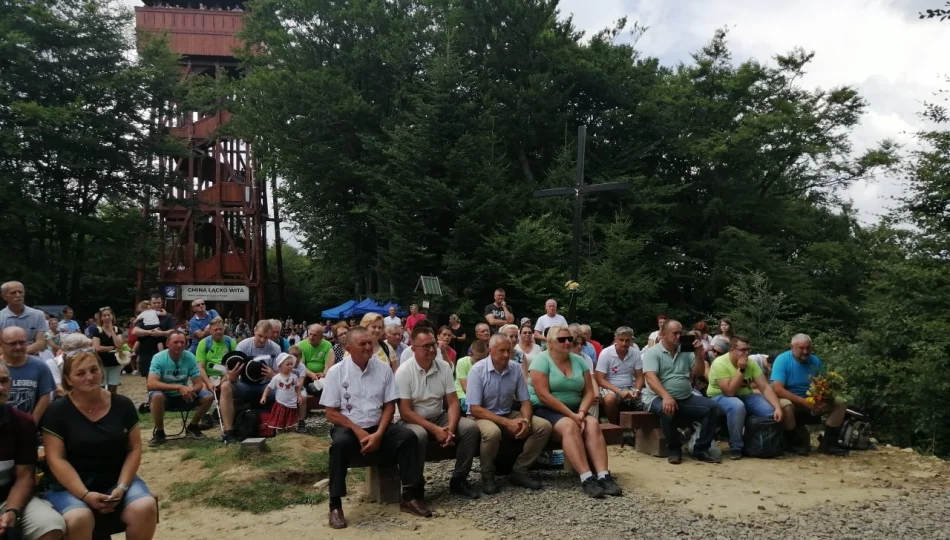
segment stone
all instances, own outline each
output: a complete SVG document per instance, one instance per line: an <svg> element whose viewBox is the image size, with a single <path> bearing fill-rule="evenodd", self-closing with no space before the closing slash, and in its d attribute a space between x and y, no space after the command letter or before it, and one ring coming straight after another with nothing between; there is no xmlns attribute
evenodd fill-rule
<svg viewBox="0 0 950 540"><path fill-rule="evenodd" d="M241 442L241 448L244 450L250 450L259 452L263 452L267 450L266 442L266 438L261 438L248 438L242 441Z"/></svg>
<svg viewBox="0 0 950 540"><path fill-rule="evenodd" d="M315 483L313 487L317 489L323 489L329 486L329 480L328 478L319 481Z"/></svg>

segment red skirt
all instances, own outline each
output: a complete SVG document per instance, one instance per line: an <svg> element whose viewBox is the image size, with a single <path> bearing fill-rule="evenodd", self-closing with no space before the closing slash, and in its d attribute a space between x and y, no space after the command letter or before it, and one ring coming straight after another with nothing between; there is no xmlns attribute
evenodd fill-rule
<svg viewBox="0 0 950 540"><path fill-rule="evenodd" d="M272 407L268 424L268 427L278 430L296 430L299 420L298 413L296 408L290 408L275 401Z"/></svg>

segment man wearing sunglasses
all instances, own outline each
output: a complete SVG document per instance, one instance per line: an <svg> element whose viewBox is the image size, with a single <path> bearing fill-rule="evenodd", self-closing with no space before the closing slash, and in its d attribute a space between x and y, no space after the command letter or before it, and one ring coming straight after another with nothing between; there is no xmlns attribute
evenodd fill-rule
<svg viewBox="0 0 950 540"><path fill-rule="evenodd" d="M192 354L196 354L199 341L206 337L211 333L208 327L213 319L219 318L219 314L214 309L206 310L206 302L202 299L197 299L192 302L193 317L189 320L189 332L191 339L189 350Z"/></svg>
<svg viewBox="0 0 950 540"><path fill-rule="evenodd" d="M659 416L669 452L668 461L672 464L680 464L682 460L681 439L674 420L681 417L700 422L702 426L699 437L694 446L693 457L700 461L714 463L721 462L721 456L709 451L723 411L717 403L693 392L690 376L703 376L705 372L705 363L700 353L683 350L680 337L683 333L682 324L670 318L661 326L657 344L645 350L642 355L644 373L647 385L643 394L643 402L650 412ZM701 341L696 337L693 342L694 351L703 351Z"/></svg>
<svg viewBox="0 0 950 540"><path fill-rule="evenodd" d="M164 414L166 410L176 411L197 409L185 431L186 436L198 439L205 438L199 426L199 422L213 404L213 396L205 387L195 356L185 349L186 335L180 331L173 331L167 341L167 349L154 356L151 362L147 382L148 395L154 426L153 436L149 443L150 447L163 444L166 440L164 429Z"/></svg>
<svg viewBox="0 0 950 540"><path fill-rule="evenodd" d="M28 540L56 540L64 537L65 523L61 515L48 504L33 497L35 482L35 469L38 459L36 441L36 424L30 415L15 408L8 401L11 389L11 375L6 366L0 362L0 538L24 538ZM6 534L14 531L20 534Z"/></svg>
<svg viewBox="0 0 950 540"><path fill-rule="evenodd" d="M3 353L2 363L7 367L11 381L11 386L9 390L9 401L13 407L28 414L32 414L34 422L38 425L50 401L50 395L56 388L51 371L44 361L27 354L28 345L27 336L23 329L17 326L12 326L2 330L0 334L0 347Z"/></svg>

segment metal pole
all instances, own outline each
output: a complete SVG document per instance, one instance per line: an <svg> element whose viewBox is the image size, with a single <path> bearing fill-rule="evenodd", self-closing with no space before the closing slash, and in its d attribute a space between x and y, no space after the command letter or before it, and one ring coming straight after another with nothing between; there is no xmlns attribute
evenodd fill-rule
<svg viewBox="0 0 950 540"><path fill-rule="evenodd" d="M580 125L578 129L576 175L573 227L572 237L572 270L571 277L572 281L579 281L579 253L582 230L582 202L583 202L581 190L584 184L584 179L586 135L587 125ZM575 295L572 296L569 306L569 316L573 322L575 311Z"/></svg>

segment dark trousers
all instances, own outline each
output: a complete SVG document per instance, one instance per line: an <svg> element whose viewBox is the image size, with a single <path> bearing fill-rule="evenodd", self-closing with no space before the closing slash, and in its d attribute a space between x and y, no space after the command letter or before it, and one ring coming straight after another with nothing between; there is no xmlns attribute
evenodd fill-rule
<svg viewBox="0 0 950 540"><path fill-rule="evenodd" d="M417 440L414 433L401 425L390 424L383 435L379 449L374 453L378 464L382 466L397 464L404 491L410 487L423 485L423 472L417 457ZM334 426L330 431L331 440L329 464L329 497L342 497L346 495L346 475L352 458L360 453L360 441L351 429ZM379 427L375 426L365 430L371 434L375 433ZM414 497L419 495L413 493Z"/></svg>
<svg viewBox="0 0 950 540"><path fill-rule="evenodd" d="M709 450L723 412L717 403L707 398L691 394L687 399L677 400L677 409L673 416L663 414L663 399L657 396L651 403L650 412L659 416L662 429L670 452L680 451L682 445L675 421L678 418L685 418L691 421L701 422L700 434L694 446L693 453Z"/></svg>

